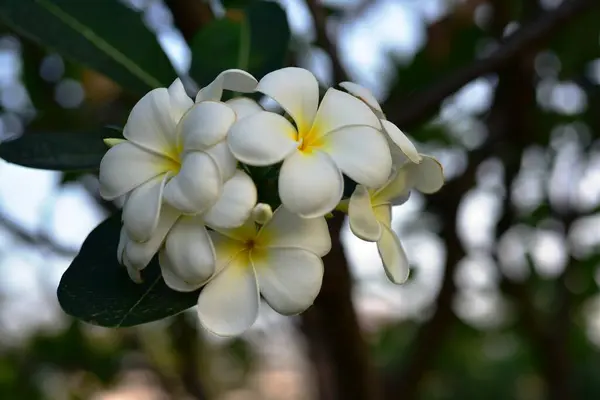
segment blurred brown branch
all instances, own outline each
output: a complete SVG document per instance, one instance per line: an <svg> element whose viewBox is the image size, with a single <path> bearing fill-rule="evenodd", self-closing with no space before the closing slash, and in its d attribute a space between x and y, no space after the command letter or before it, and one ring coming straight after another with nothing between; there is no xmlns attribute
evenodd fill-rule
<svg viewBox="0 0 600 400"><path fill-rule="evenodd" d="M5 215L0 215L0 228L3 228L7 230L25 244L33 246L42 249L47 249L58 255L70 258L74 257L78 252L79 249L57 243L50 235L43 233L34 234L29 232L18 223Z"/></svg>
<svg viewBox="0 0 600 400"><path fill-rule="evenodd" d="M318 355L316 367L317 373L324 372L331 375L331 381L326 390L321 390L321 400L376 400L380 398L378 378L371 362L369 350L361 332L352 299L352 279L340 239L340 232L345 216L337 213L330 221L330 229L332 240L332 248L329 254L324 257L325 271L322 288L313 306L302 315L301 328L307 339L312 356ZM321 376L317 378L321 385L328 384L325 377Z"/></svg>
<svg viewBox="0 0 600 400"><path fill-rule="evenodd" d="M337 46L329 36L327 30L327 18L324 10L317 0L306 0L306 3L310 12L314 23L316 35L316 44L327 52L332 62L333 77L335 84L349 80L348 75L344 67L341 62L339 55L339 50Z"/></svg>
<svg viewBox="0 0 600 400"><path fill-rule="evenodd" d="M165 0L165 3L172 13L175 26L179 29L187 42L191 41L197 31L204 25L211 21L214 17L209 2L196 0Z"/></svg>
<svg viewBox="0 0 600 400"><path fill-rule="evenodd" d="M409 129L424 122L436 112L444 99L454 93L473 80L484 75L497 72L507 64L516 56L544 41L556 33L576 16L595 6L600 6L600 2L596 0L567 0L554 10L544 13L509 36L499 41L497 48L486 57L476 61L435 83L429 88L418 94L404 98L390 98L383 107L391 121L403 129Z"/></svg>

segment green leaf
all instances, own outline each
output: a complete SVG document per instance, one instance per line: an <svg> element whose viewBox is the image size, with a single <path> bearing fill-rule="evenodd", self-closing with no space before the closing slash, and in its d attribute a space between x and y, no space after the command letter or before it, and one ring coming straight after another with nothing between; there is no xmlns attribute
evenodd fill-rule
<svg viewBox="0 0 600 400"><path fill-rule="evenodd" d="M142 273L143 283L137 284L130 280L125 268L119 264L116 258L121 226L121 214L115 214L95 228L86 239L79 253L62 277L57 292L59 302L63 310L68 314L89 323L106 327L128 327L162 319L180 313L196 304L199 292L183 293L174 291L168 288L161 277L157 256Z"/></svg>
<svg viewBox="0 0 600 400"><path fill-rule="evenodd" d="M154 34L147 29L138 13L116 0L94 1L52 0L0 0L0 19L18 33L73 60L102 73L132 92L144 93L156 87L168 86L177 76L168 58L161 48Z"/></svg>
<svg viewBox="0 0 600 400"><path fill-rule="evenodd" d="M243 9L229 12L226 17L212 22L202 29L192 40L191 47L193 56L190 74L200 86L206 86L221 72L226 69L233 68L244 69L259 79L268 73L283 66L290 39L290 32L285 12L278 4L270 2L255 2Z"/></svg>
<svg viewBox="0 0 600 400"><path fill-rule="evenodd" d="M104 134L100 132L34 132L26 133L14 140L0 143L0 158L12 163L32 168L67 171L95 170L99 168L100 161L108 149L107 145L103 143ZM112 137L121 135L115 132Z"/></svg>

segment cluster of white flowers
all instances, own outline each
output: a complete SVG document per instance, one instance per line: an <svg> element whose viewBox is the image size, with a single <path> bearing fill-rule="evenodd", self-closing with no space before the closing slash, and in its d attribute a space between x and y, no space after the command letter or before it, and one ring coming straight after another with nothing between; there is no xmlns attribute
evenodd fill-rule
<svg viewBox="0 0 600 400"><path fill-rule="evenodd" d="M331 241L325 217L336 209L348 212L352 231L363 240L376 242L388 276L394 283L402 283L408 278L408 260L391 226L391 206L405 202L412 189L431 194L443 185L442 167L434 158L419 154L408 138L384 116L378 103L366 89L347 81L339 85L348 92L329 88L320 103L317 79L309 71L299 68L284 68L268 74L259 81L243 70L225 70L208 86L201 89L193 102L178 79L170 87L152 90L135 105L124 128L124 139L106 139L110 147L100 165L101 195L106 199L124 198L123 223L117 256L135 282L141 282L140 273L157 253L164 282L173 290L185 292L204 287L198 298L198 317L207 330L222 336L237 335L249 328L257 318L261 296L276 311L284 315L298 314L310 306L319 292L323 275L322 257L330 251ZM282 204L274 212L268 204L257 203L257 188L244 166L271 166L279 163L278 192ZM222 103L223 89L243 93L259 92L275 100L285 112L285 116L265 110L253 100L241 96ZM358 184L350 199L343 200L343 173Z"/></svg>

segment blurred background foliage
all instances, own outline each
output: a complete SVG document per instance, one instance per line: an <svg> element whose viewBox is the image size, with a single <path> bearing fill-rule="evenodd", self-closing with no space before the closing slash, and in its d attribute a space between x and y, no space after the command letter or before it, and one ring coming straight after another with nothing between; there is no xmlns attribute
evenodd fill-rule
<svg viewBox="0 0 600 400"><path fill-rule="evenodd" d="M32 182L0 180L0 283L0 399L433 399L592 399L600 397L600 296L600 3L596 0L308 0L268 1L118 0L0 0L0 158L26 167L61 170L54 193L76 190L88 202L80 209L68 208L76 219L92 214L95 222L71 244L55 236L54 230L28 226L7 205L1 187L30 187L12 197L13 203L40 189ZM181 76L191 90L210 81L222 68L245 68L259 78L272 69L295 64L313 70L324 85L352 79L373 89L389 118L413 137L421 151L437 155L444 166L448 182L443 191L428 197L415 196L398 212L397 229L414 265L410 281L400 288L386 283L375 257L348 236L342 217L331 220L335 248L327 258L323 290L313 307L300 317L281 319L265 310L257 327L241 338L224 340L211 337L196 326L193 312L133 328L109 330L74 321L60 312L55 298L56 278L39 290L43 305L26 301L31 294L20 280L35 279L21 271L25 264L36 264L60 277L90 229L120 206L98 198L96 167L105 149L101 138L118 136L132 106L147 91ZM385 56L376 67L365 46L377 46ZM341 41L353 26L361 40ZM8 176L20 167L3 165L0 175ZM411 10L396 22L391 10ZM35 324L18 322L33 313ZM54 223L67 229L71 219ZM413 35L410 46L400 36Z"/></svg>

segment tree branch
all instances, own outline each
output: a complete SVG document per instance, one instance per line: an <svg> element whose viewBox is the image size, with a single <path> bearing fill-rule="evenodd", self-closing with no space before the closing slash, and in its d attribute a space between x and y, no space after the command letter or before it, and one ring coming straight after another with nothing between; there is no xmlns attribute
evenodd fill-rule
<svg viewBox="0 0 600 400"><path fill-rule="evenodd" d="M57 243L45 234L33 234L27 231L15 221L5 215L0 215L0 226L8 230L20 240L24 243L35 247L44 249L44 248L48 249L58 255L72 258L78 253L78 249L62 245Z"/></svg>
<svg viewBox="0 0 600 400"><path fill-rule="evenodd" d="M319 5L317 0L306 0L307 6L312 16L316 33L316 41L317 45L326 51L330 58L332 63L333 76L335 84L349 80L348 75L340 60L338 49L334 42L330 39L326 28L327 19L323 8Z"/></svg>
<svg viewBox="0 0 600 400"><path fill-rule="evenodd" d="M173 16L174 24L181 32L185 40L189 43L200 28L212 20L214 16L210 7L209 2L198 0L165 0L165 3L170 10Z"/></svg>
<svg viewBox="0 0 600 400"><path fill-rule="evenodd" d="M597 0L566 0L558 7L552 11L547 12L515 32L500 42L497 49L487 56L457 71L452 75L445 77L422 92L404 99L391 99L384 105L384 109L393 123L404 129L409 129L425 121L435 113L444 99L454 93L473 80L484 75L497 72L509 63L516 56L536 45L541 41L545 41L559 30L576 16L600 4Z"/></svg>
<svg viewBox="0 0 600 400"><path fill-rule="evenodd" d="M332 241L332 248L329 254L324 257L325 271L322 288L313 306L301 315L301 329L307 339L313 355L317 352L325 352L317 358L329 366L316 364L316 369L331 375L331 385L321 389L321 399L335 400L339 399L350 400L376 400L380 399L379 384L375 370L371 362L369 350L361 332L352 300L352 280L340 238L340 232L345 216L337 213L330 223L330 229ZM323 376L318 376L318 381L323 384Z"/></svg>

